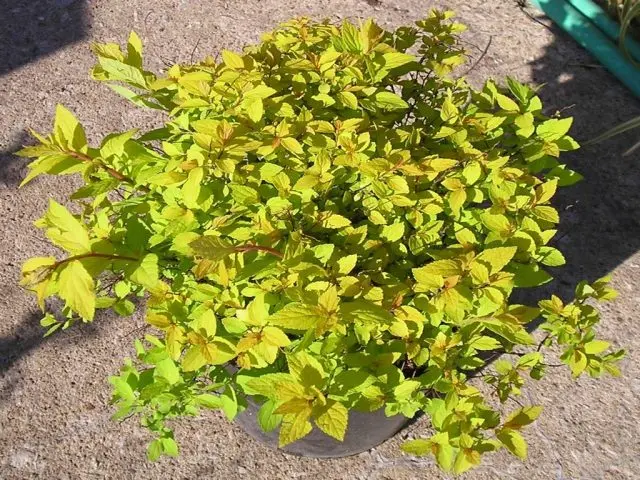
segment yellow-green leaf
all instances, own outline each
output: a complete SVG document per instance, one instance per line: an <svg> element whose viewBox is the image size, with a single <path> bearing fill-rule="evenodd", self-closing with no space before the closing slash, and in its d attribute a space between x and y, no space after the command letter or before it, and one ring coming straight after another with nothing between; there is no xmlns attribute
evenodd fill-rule
<svg viewBox="0 0 640 480"><path fill-rule="evenodd" d="M478 262L488 264L490 267L490 273L493 274L502 270L513 258L517 250L517 247L497 247L495 248L487 249L483 251L474 258L473 262Z"/></svg>
<svg viewBox="0 0 640 480"><path fill-rule="evenodd" d="M356 265L358 258L357 254L353 254L342 257L337 260L338 268L338 273L345 275L349 274L353 269Z"/></svg>
<svg viewBox="0 0 640 480"><path fill-rule="evenodd" d="M395 242L401 239L403 235L405 230L405 226L403 222L400 222L390 225L382 227L381 238L389 242Z"/></svg>
<svg viewBox="0 0 640 480"><path fill-rule="evenodd" d="M408 108L408 104L399 96L392 92L384 90L379 92L374 95L373 99L377 107L388 110L392 110L403 109Z"/></svg>
<svg viewBox="0 0 640 480"><path fill-rule="evenodd" d="M89 321L93 320L95 309L95 283L93 279L79 260L73 260L65 265L60 272L58 280L59 290L59 295L73 311L77 312L83 319Z"/></svg>
<svg viewBox="0 0 640 480"><path fill-rule="evenodd" d="M347 218L341 215L333 213L329 213L324 215L322 219L321 224L324 228L335 229L343 228L351 225L351 221Z"/></svg>
<svg viewBox="0 0 640 480"><path fill-rule="evenodd" d="M286 334L280 329L276 327L271 326L267 326L262 330L262 334L265 341L277 347L283 347L289 345L290 341Z"/></svg>
<svg viewBox="0 0 640 480"><path fill-rule="evenodd" d="M514 429L504 428L495 433L497 437L500 441L511 453L524 460L527 456L527 446L526 442L520 433Z"/></svg>
<svg viewBox="0 0 640 480"><path fill-rule="evenodd" d="M507 96L502 94L497 94L496 97L497 102L500 108L509 112L519 112L520 108L518 104L513 100Z"/></svg>
<svg viewBox="0 0 640 480"><path fill-rule="evenodd" d="M154 289L159 281L158 256L155 254L147 254L136 264L135 268L130 275L130 280L148 289Z"/></svg>
<svg viewBox="0 0 640 480"><path fill-rule="evenodd" d="M517 430L532 423L538 418L542 411L542 406L527 406L519 409L513 412L508 416L503 425L506 428Z"/></svg>
<svg viewBox="0 0 640 480"><path fill-rule="evenodd" d="M282 146L286 149L292 153L296 155L303 155L304 151L301 145L295 138L291 137L286 137L281 140Z"/></svg>
<svg viewBox="0 0 640 480"><path fill-rule="evenodd" d="M259 122L264 114L264 107L262 99L258 97L249 97L241 103L250 119L254 122Z"/></svg>
<svg viewBox="0 0 640 480"><path fill-rule="evenodd" d="M340 403L334 400L329 400L325 406L320 411L316 417L315 420L316 425L326 434L338 440L343 441L346 431L348 423L348 411L346 407Z"/></svg>
<svg viewBox="0 0 640 480"><path fill-rule="evenodd" d="M242 57L236 53L228 50L222 50L222 58L225 65L233 69L241 69L245 67L244 61Z"/></svg>
<svg viewBox="0 0 640 480"><path fill-rule="evenodd" d="M285 415L280 428L279 439L279 447L282 447L294 442L302 438L311 432L312 426L308 419L309 415L305 412L298 415Z"/></svg>
<svg viewBox="0 0 640 480"><path fill-rule="evenodd" d="M72 113L59 103L56 107L56 114L54 124L54 135L57 142L64 148L73 151L86 151L87 146L87 142L84 129Z"/></svg>
<svg viewBox="0 0 640 480"><path fill-rule="evenodd" d="M586 354L592 355L596 355L604 351L610 347L610 343L602 340L592 340L592 341L585 343L584 349Z"/></svg>
<svg viewBox="0 0 640 480"><path fill-rule="evenodd" d="M280 327L292 330L307 330L315 326L323 317L320 312L315 306L307 305L300 303L289 303L268 318L268 323Z"/></svg>
<svg viewBox="0 0 640 480"><path fill-rule="evenodd" d="M419 277L422 275L436 275L444 277L448 277L462 274L462 269L460 264L458 261L451 259L445 259L443 260L436 260L421 267L412 269L414 276L418 282L420 281Z"/></svg>

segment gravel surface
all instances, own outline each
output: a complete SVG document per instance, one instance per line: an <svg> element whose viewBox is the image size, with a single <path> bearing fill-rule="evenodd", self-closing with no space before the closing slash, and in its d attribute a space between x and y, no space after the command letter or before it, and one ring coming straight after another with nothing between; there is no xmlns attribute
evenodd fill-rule
<svg viewBox="0 0 640 480"><path fill-rule="evenodd" d="M16 285L23 259L52 251L32 224L45 208L49 196L61 201L74 185L74 178L41 178L20 191L16 187L26 170L24 161L11 154L28 140L25 127L48 132L56 103L63 103L78 115L94 143L108 132L150 126L159 121L153 112L139 111L87 76L93 60L88 47L92 40L123 42L131 29L138 31L144 40L149 67L157 71L170 62L198 59L224 48L236 49L259 38L259 33L294 15L339 18L371 16L388 26L409 22L423 15L436 2L415 0L90 0L0 0L0 219L0 279L2 320L0 324L0 479L107 479L215 478L240 479L446 479L428 460L415 461L399 453L400 436L428 434L424 421L369 453L338 460L319 460L293 457L266 449L214 412L176 424L176 435L182 445L182 457L150 463L145 460L147 434L133 419L120 425L110 420L108 375L117 371L123 356L133 354L132 342L142 319L102 317L90 325L42 340L35 301ZM621 156L635 138L633 134L583 149L565 159L587 179L561 196L563 225L559 243L569 262L554 286L566 295L580 278L594 279L611 271L621 297L605 308L602 336L630 350L623 364L624 378L596 381L586 378L574 383L564 371L553 373L524 392L530 401L544 405L544 416L525 434L529 442L529 460L524 463L504 453L487 457L484 465L465 477L471 479L640 479L640 399L640 336L634 325L640 308L640 155ZM471 55L477 58L491 39L487 54L470 74L474 82L511 75L528 82L546 84L541 93L549 112L565 108L576 117L574 134L580 141L640 113L640 103L569 38L540 18L535 22L519 8L516 0L450 0L437 5L455 9L470 29L466 37Z"/></svg>

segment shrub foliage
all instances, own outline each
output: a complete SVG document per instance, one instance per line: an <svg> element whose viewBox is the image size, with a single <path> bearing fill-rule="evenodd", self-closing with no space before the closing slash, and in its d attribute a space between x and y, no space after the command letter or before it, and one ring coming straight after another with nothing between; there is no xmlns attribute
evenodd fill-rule
<svg viewBox="0 0 640 480"><path fill-rule="evenodd" d="M433 454L442 468L460 473L479 463L481 454L504 447L524 459L527 446L519 430L539 416L540 406L525 406L505 414L492 398L505 402L519 393L526 377L541 378L546 366L541 347L556 344L574 375L616 373L615 363L623 352L605 353L610 344L593 337L599 313L587 300L614 297L605 279L579 286L575 300L567 304L555 296L534 308L508 302L514 288L538 286L552 279L546 268L564 264L563 254L551 245L559 215L549 203L557 189L581 178L557 160L561 152L579 147L568 134L571 118L546 118L536 91L510 78L505 87L488 80L480 91L450 73L465 60L457 35L464 27L452 21L450 12L434 12L414 26L385 31L370 20L360 25L317 23L305 18L289 21L240 54L228 51L197 64L173 66L161 77L143 69L141 40L132 32L125 51L115 44L94 44L98 62L92 74L136 105L167 112L164 127L143 133L136 130L110 134L96 147L89 146L81 124L62 105L57 109L53 132L21 153L34 158L24 184L41 174L81 174L85 184L71 195L72 211L53 201L37 224L65 256L32 258L24 264L22 284L34 291L43 310L48 297L57 296L66 303L61 315L46 313L42 322L49 334L79 321L91 322L99 308L130 316L142 300L148 329L136 343L136 361L126 360L120 375L112 378L118 420L136 414L157 437L149 446L149 458L179 451L166 420L207 408L221 409L230 420L245 407L247 394L262 403L258 420L265 430L279 429L280 446L296 441L316 427L340 440L348 427L348 411L385 409L387 415L427 413L434 431L430 438L410 440L403 448L414 455ZM538 344L526 328L541 317L544 342ZM504 358L487 366L496 352Z"/></svg>

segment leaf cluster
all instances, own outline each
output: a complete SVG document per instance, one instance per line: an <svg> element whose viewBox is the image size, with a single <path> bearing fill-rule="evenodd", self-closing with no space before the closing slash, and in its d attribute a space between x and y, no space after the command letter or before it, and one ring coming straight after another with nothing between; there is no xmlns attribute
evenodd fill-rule
<svg viewBox="0 0 640 480"><path fill-rule="evenodd" d="M136 356L112 380L118 419L135 414L158 436L149 446L149 458L178 453L167 419L208 408L221 409L230 420L246 406L246 395L262 403L258 419L265 431L278 428L281 446L303 438L314 426L340 441L346 433L349 410L372 411L383 408L388 416L427 412L436 434L406 443L404 449L415 454L433 454L442 468L462 472L479 463L481 454L504 447L523 458L527 451L520 429L537 418L540 407L523 407L504 418L470 381L487 362L489 351L518 357L517 363L498 361L484 377L503 403L520 391L524 373L539 379L546 363L527 327L542 315L547 344L558 343L573 374L614 372L621 352L602 354L610 345L593 337L599 313L585 299L612 297L605 281L579 287L577 300L565 306L556 296L535 308L509 303L513 289L541 285L551 280L548 268L565 264L563 254L550 244L560 217L550 202L558 189L581 178L559 161L560 153L579 147L568 134L571 118L546 118L536 91L510 78L505 87L489 80L479 91L450 73L465 60L457 36L464 28L451 20L451 12L434 12L414 26L385 31L369 19L358 27L347 21L338 26L302 18L289 21L240 53L228 51L193 65L174 65L161 77L143 69L141 40L132 33L125 51L115 44L94 45L98 61L92 75L137 105L166 112L165 126L142 134L135 130L107 135L97 148L89 146L81 124L61 105L57 110L53 132L20 154L34 158L24 184L41 174L81 174L85 184L72 195L72 211L53 201L37 225L67 256L33 258L24 263L22 284L35 292L41 308L52 295L64 300L64 320L47 313L42 323L50 333L79 321L91 322L99 308L127 317L143 302L148 330L136 344Z"/></svg>

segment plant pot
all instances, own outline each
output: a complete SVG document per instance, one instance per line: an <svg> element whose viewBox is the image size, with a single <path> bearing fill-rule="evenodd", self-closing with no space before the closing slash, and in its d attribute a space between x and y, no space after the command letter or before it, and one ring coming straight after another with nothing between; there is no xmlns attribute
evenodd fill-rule
<svg viewBox="0 0 640 480"><path fill-rule="evenodd" d="M339 441L327 435L315 426L309 434L301 439L282 448L278 447L279 428L267 433L262 430L257 421L257 416L260 406L249 397L247 399L248 404L247 409L237 416L235 420L245 432L255 439L274 449L278 449L287 453L301 456L321 458L330 458L351 456L368 450L386 441L415 420L399 415L389 417L385 416L383 408L373 412L349 411L348 425L344 441Z"/></svg>

